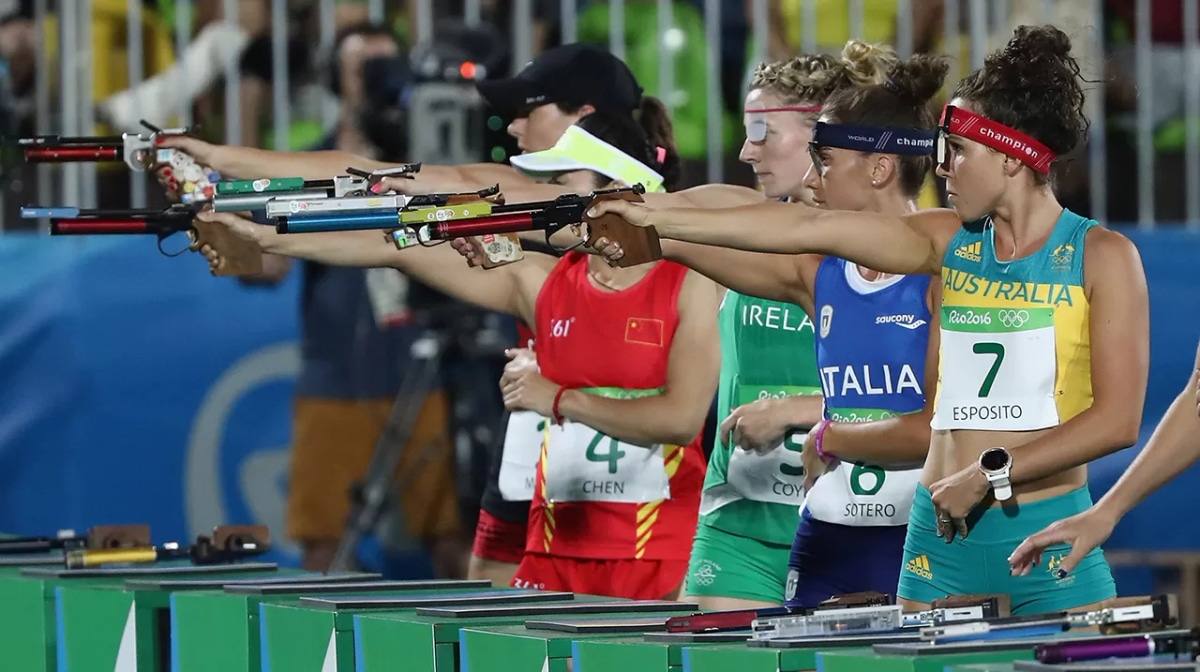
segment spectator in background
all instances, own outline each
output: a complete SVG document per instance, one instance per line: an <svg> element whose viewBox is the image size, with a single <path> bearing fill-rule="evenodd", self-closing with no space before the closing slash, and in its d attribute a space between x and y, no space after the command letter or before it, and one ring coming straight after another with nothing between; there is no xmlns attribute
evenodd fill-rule
<svg viewBox="0 0 1200 672"><path fill-rule="evenodd" d="M448 423L445 396L438 390L423 399L396 399L403 369L410 361L411 345L422 332L411 324L405 297L410 283L394 269L358 269L302 262L302 367L296 391L288 509L288 535L302 543L304 568L326 571L336 550L349 512L349 487L364 474L393 402L422 404L422 410L398 472L404 525L409 536L425 542L432 552L436 574L447 578L465 575L466 547L456 501L452 449L446 435ZM397 161L404 157L380 155L359 126L364 98L363 63L373 58L399 55L400 49L392 31L381 26L359 25L342 29L337 40L330 78L340 105L338 125L314 150L337 149L380 160ZM289 273L288 259L267 257L268 275L258 281L279 282Z"/></svg>
<svg viewBox="0 0 1200 672"><path fill-rule="evenodd" d="M816 19L812 31L818 40L812 52L838 54L849 39L860 39L866 42L897 45L898 19L898 3L894 0L863 0L862 5L862 35L850 34L856 18L851 16L852 4L842 0L813 0ZM787 60L805 50L802 37L806 30L803 8L804 0L768 0L768 29L767 61ZM933 51L938 40L944 11L943 0L912 0L913 52L920 53ZM753 8L756 0L745 0L746 13L753 31Z"/></svg>

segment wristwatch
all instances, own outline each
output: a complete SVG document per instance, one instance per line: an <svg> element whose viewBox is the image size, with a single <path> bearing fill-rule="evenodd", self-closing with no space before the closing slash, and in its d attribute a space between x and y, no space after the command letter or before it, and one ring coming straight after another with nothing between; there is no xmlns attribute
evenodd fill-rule
<svg viewBox="0 0 1200 672"><path fill-rule="evenodd" d="M1004 447L994 447L983 452L979 457L978 467L985 476L992 488L996 500L1004 501L1012 497L1012 490L1010 478L1011 464L1011 455Z"/></svg>

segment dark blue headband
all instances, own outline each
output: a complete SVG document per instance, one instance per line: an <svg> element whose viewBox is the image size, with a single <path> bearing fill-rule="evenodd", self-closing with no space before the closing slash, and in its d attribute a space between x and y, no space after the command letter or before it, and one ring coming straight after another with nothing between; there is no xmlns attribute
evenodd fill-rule
<svg viewBox="0 0 1200 672"><path fill-rule="evenodd" d="M866 152L902 155L931 155L935 150L936 131L907 128L892 128L857 126L817 122L813 131L812 144L817 147L832 147Z"/></svg>

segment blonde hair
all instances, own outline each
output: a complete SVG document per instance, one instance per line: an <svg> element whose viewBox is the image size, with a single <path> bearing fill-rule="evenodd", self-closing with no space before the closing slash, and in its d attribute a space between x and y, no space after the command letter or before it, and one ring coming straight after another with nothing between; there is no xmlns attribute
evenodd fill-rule
<svg viewBox="0 0 1200 672"><path fill-rule="evenodd" d="M756 69L750 83L750 90L761 89L773 93L786 105L805 103L820 105L835 92L854 87L885 83L888 70L899 61L893 48L882 44L871 44L851 39L844 47L839 58L828 54L806 54L784 61L760 64Z"/></svg>

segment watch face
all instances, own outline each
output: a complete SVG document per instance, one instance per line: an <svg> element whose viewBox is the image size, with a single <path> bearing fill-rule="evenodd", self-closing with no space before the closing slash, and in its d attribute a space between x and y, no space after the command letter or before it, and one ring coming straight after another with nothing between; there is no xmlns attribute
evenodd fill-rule
<svg viewBox="0 0 1200 672"><path fill-rule="evenodd" d="M1009 456L1006 451L998 449L990 449L983 453L980 459L980 466L984 469L992 472L1001 470L1009 464Z"/></svg>

